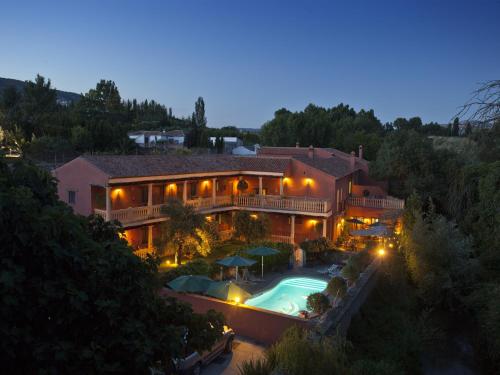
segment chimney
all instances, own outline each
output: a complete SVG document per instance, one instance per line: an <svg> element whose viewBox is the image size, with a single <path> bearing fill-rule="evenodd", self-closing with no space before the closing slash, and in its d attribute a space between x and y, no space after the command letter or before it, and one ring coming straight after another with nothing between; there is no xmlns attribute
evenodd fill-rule
<svg viewBox="0 0 500 375"><path fill-rule="evenodd" d="M354 171L355 169L356 156L354 151L351 151L350 164L351 171Z"/></svg>
<svg viewBox="0 0 500 375"><path fill-rule="evenodd" d="M363 145L359 145L359 152L358 157L361 159L363 159Z"/></svg>
<svg viewBox="0 0 500 375"><path fill-rule="evenodd" d="M296 148L300 148L300 145L298 141L296 143Z"/></svg>
<svg viewBox="0 0 500 375"><path fill-rule="evenodd" d="M314 148L311 144L308 149L308 157L311 159L315 158L314 157Z"/></svg>

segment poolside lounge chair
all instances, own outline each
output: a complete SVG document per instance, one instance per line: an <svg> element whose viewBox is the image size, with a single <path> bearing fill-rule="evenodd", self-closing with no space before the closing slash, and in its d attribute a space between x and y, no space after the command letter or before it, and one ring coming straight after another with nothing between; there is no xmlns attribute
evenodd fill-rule
<svg viewBox="0 0 500 375"><path fill-rule="evenodd" d="M317 272L323 274L329 274L329 275L333 274L337 274L340 270L340 266L339 266L336 264L332 264L331 266L325 269L318 270Z"/></svg>
<svg viewBox="0 0 500 375"><path fill-rule="evenodd" d="M246 282L255 283L253 282L258 282L262 281L261 279L257 278L253 275L252 275L248 269L244 269L243 271L242 280Z"/></svg>

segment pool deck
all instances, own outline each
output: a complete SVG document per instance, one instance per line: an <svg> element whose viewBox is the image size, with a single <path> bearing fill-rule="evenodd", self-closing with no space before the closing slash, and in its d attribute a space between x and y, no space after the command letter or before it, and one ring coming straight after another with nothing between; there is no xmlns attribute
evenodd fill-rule
<svg viewBox="0 0 500 375"><path fill-rule="evenodd" d="M322 274L317 271L327 269L329 267L325 265L324 266L308 267L298 267L282 272L274 272L264 273L264 279L255 281L238 281L238 285L253 295L257 294L265 290L272 288L282 280L286 278L300 276L304 276L314 278L328 282L331 278L326 274Z"/></svg>

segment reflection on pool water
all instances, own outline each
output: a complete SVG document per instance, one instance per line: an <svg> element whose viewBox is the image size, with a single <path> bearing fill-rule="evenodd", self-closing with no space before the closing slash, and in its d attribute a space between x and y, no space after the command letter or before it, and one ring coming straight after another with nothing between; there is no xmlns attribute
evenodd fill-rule
<svg viewBox="0 0 500 375"><path fill-rule="evenodd" d="M304 277L294 277L285 279L278 283L275 287L245 301L246 305L257 307L281 313L297 316L300 310L306 310L307 297L311 294L323 291L327 285L326 281Z"/></svg>

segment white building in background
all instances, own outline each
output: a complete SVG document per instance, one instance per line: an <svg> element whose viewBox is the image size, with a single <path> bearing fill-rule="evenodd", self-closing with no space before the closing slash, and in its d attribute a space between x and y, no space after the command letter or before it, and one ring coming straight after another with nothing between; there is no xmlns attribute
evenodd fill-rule
<svg viewBox="0 0 500 375"><path fill-rule="evenodd" d="M128 137L141 147L154 147L159 144L170 145L183 145L184 143L185 134L182 130L160 131L147 131L141 130L141 131L128 132Z"/></svg>
<svg viewBox="0 0 500 375"><path fill-rule="evenodd" d="M235 137L223 137L224 145L224 153L230 154L234 148L244 145L243 144L243 143L239 138ZM212 145L215 146L216 137L210 137L209 140Z"/></svg>

